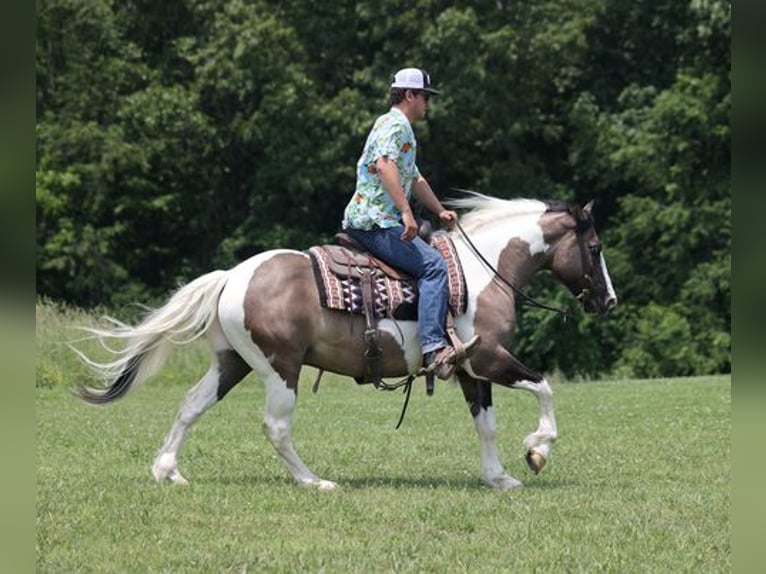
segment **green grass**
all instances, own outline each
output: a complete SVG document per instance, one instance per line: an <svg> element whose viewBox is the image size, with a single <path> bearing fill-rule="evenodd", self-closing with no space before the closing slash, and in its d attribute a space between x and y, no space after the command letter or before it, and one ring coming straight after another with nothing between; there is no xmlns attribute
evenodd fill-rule
<svg viewBox="0 0 766 574"><path fill-rule="evenodd" d="M691 380L556 385L561 435L550 465L536 478L524 468L520 440L534 427L536 406L530 395L500 389L496 392L500 443L507 469L527 484L523 489L501 494L484 487L478 479L477 440L458 388L443 385L429 401L418 389L403 429L393 430L402 397L355 387L353 382L328 379L317 396L303 392L295 425L295 441L305 460L323 477L340 482L340 490L326 494L297 487L289 480L260 432L261 388L250 379L202 419L190 436L180 463L192 483L188 488L154 484L148 469L186 388L156 381L113 407L100 409L79 404L63 389L39 389L37 405L38 435L37 565L39 571L347 571L403 572L488 571L729 571L730 385L728 377Z"/></svg>
<svg viewBox="0 0 766 574"><path fill-rule="evenodd" d="M486 488L479 479L478 441L458 386L441 384L430 400L420 386L414 390L407 418L399 431L393 430L404 396L356 386L350 379L326 377L317 396L310 393L313 372L305 371L294 427L295 444L307 464L321 476L339 483L340 489L327 493L295 486L260 431L263 392L259 381L249 377L191 431L179 462L190 486L155 485L149 470L154 457L175 416L179 401L204 369L200 348L183 349L157 378L112 407L98 408L78 403L65 386L83 372L53 341L68 320L56 314L63 324L48 323L38 330L38 345L48 353L38 356L37 420L37 571L42 572L597 572L730 572L731 377L554 385L560 435L551 462L538 477L526 470L521 441L536 425L538 408L532 395L495 388L499 448L507 470L525 483L524 488L504 493ZM46 365L48 385L39 377L41 363Z"/></svg>

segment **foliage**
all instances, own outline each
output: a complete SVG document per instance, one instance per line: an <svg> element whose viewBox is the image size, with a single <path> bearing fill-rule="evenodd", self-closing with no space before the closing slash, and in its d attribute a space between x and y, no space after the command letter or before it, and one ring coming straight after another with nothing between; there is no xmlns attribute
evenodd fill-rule
<svg viewBox="0 0 766 574"><path fill-rule="evenodd" d="M417 125L420 167L443 198L451 187L471 188L501 197L551 197L581 202L597 199L596 216L620 304L605 325L582 316L558 328L555 318L523 312L515 352L533 367L589 378L604 373L700 374L730 371L730 268L731 254L730 143L730 3L722 1L579 0L527 2L349 1L316 4L300 0L189 0L114 2L108 0L37 0L37 294L85 307L150 301L213 267L226 267L272 246L302 248L332 238L353 185L355 162L372 119L386 107L388 79L398 66L421 65L429 70L444 94L434 99L428 121ZM565 305L564 295L541 280L530 291Z"/></svg>

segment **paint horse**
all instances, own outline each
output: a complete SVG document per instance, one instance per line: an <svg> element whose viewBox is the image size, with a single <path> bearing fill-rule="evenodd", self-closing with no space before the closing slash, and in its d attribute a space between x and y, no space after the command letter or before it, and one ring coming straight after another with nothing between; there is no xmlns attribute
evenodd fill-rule
<svg viewBox="0 0 766 574"><path fill-rule="evenodd" d="M97 338L124 340L123 348L111 363L98 363L83 357L107 382L100 388L79 387L83 400L96 404L112 403L159 371L173 344L183 344L205 335L213 358L209 370L186 396L151 470L156 480L186 484L177 462L188 429L252 370L264 384L266 393L263 431L291 475L298 483L324 489L336 488L336 483L318 477L301 459L291 441L291 422L297 399L299 375L303 364L350 377L361 377L365 366L362 318L322 307L309 256L302 251L272 250L258 254L227 271L213 271L180 288L162 307L152 312L137 327L119 323L91 331ZM503 469L496 446L491 384L529 391L537 397L540 411L538 428L524 439L527 465L537 474L549 458L557 431L551 387L544 377L523 365L512 353L517 292L540 269L550 270L580 301L586 312L603 313L617 304L589 204L584 207L526 199L504 200L477 194L468 194L451 202L456 209L465 209L459 230L449 232L462 264L467 290L467 311L454 320L461 341L480 334L481 342L474 354L455 371L479 435L482 481L503 491L522 484ZM419 372L422 359L415 321L385 319L379 322L383 377L399 377Z"/></svg>

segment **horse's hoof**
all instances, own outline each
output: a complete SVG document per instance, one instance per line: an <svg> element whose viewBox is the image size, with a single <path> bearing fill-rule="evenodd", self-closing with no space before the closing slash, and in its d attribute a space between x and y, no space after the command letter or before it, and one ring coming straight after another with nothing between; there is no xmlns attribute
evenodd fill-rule
<svg viewBox="0 0 766 574"><path fill-rule="evenodd" d="M154 476L156 481L160 483L167 481L175 485L185 486L189 485L189 481L176 469L174 469L168 472L154 472Z"/></svg>
<svg viewBox="0 0 766 574"><path fill-rule="evenodd" d="M546 459L538 452L534 450L529 450L526 455L526 460L527 464L534 474L538 474L542 470L546 463Z"/></svg>
<svg viewBox="0 0 766 574"><path fill-rule="evenodd" d="M156 482L161 483L167 481L179 485L188 485L189 483L180 472L178 469L176 459L172 454L166 453L156 459L152 467L152 474Z"/></svg>
<svg viewBox="0 0 766 574"><path fill-rule="evenodd" d="M522 482L508 475L503 475L503 476L492 478L485 481L491 487L502 491L506 491L523 486Z"/></svg>
<svg viewBox="0 0 766 574"><path fill-rule="evenodd" d="M170 481L175 485L185 486L189 485L189 481L182 475L180 473L176 472L169 477Z"/></svg>
<svg viewBox="0 0 766 574"><path fill-rule="evenodd" d="M336 489L338 485L334 482L325 480L320 480L317 486L320 491L331 491Z"/></svg>
<svg viewBox="0 0 766 574"><path fill-rule="evenodd" d="M314 479L310 480L305 480L300 482L301 485L308 488L315 488L321 491L331 491L336 489L338 485L334 482L322 479Z"/></svg>
<svg viewBox="0 0 766 574"><path fill-rule="evenodd" d="M185 486L189 485L189 481L185 477L179 473L175 473L168 475L164 476L160 476L155 474L154 478L157 483L160 484L167 482L172 483L170 484Z"/></svg>

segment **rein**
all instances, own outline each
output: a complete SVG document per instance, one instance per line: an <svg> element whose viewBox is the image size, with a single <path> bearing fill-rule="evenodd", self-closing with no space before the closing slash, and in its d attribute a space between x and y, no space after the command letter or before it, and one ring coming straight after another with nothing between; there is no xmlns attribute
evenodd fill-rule
<svg viewBox="0 0 766 574"><path fill-rule="evenodd" d="M387 391L392 391L405 386L404 392L406 393L405 399L399 419L395 427L395 431L399 429L404 419L406 413L410 398L413 382L417 375L409 375L396 383L390 384L380 380L380 389Z"/></svg>
<svg viewBox="0 0 766 574"><path fill-rule="evenodd" d="M499 272L486 258L478 249L464 230L459 221L456 221L456 225L462 236L473 252L494 275L494 277L506 285L524 301L536 307L546 310L558 313L564 316L564 321L568 317L572 316L568 311L542 303L527 295L499 273ZM404 419L409 402L413 382L417 375L410 375L396 383L390 384L380 381L380 387L382 390L391 391L404 387L405 399L399 419L395 429L399 429ZM582 257L585 258L584 246L580 244ZM577 297L579 298L587 296L586 289ZM587 276L588 280L590 284L590 277Z"/></svg>
<svg viewBox="0 0 766 574"><path fill-rule="evenodd" d="M489 270L493 272L494 276L507 286L524 301L536 307L561 314L565 318L573 316L566 310L542 303L527 295L504 277L500 273L486 258L478 249L464 230L459 221L456 221L457 228L462 236L473 252Z"/></svg>
<svg viewBox="0 0 766 574"><path fill-rule="evenodd" d="M479 250L465 231L459 221L455 221L456 227L474 254L493 274L493 279L497 279L508 287L525 302L535 307L563 315L565 322L567 317L573 316L569 311L542 303L529 296L502 275L486 258ZM395 429L399 429L403 422L409 403L413 382L418 375L410 375L395 383L387 383L381 380L379 384L379 389L387 391L393 391L404 387L405 398L401 413ZM580 244L581 256L585 262L585 248L580 238L580 233L578 228L578 240ZM322 372L321 370L314 385L313 392L317 392ZM587 297L589 289L585 288L577 298ZM590 276L586 274L589 285L591 281Z"/></svg>

